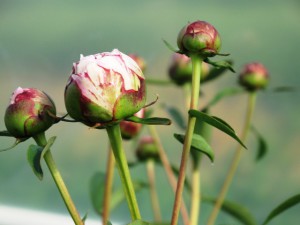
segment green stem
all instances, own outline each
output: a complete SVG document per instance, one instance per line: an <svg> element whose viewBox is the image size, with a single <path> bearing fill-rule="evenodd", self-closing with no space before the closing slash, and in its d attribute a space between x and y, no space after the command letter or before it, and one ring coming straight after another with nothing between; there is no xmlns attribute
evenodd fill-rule
<svg viewBox="0 0 300 225"><path fill-rule="evenodd" d="M192 185L191 202L190 221L190 225L198 225L199 216L201 199L201 183L200 170L199 163L194 163L192 171Z"/></svg>
<svg viewBox="0 0 300 225"><path fill-rule="evenodd" d="M136 220L141 219L140 211L139 210L137 200L135 194L134 187L131 178L128 166L127 161L122 144L122 140L119 123L118 124L106 128L110 142L113 151L117 166L118 170L122 183L131 215L132 221Z"/></svg>
<svg viewBox="0 0 300 225"><path fill-rule="evenodd" d="M183 87L184 92L185 100L186 109L188 110L190 106L191 96L191 84L192 83L188 82L184 84Z"/></svg>
<svg viewBox="0 0 300 225"><path fill-rule="evenodd" d="M156 190L155 183L155 164L154 160L150 159L146 162L149 185L150 193L152 206L154 214L154 217L156 222L160 222L161 221L161 217L160 208L158 197Z"/></svg>
<svg viewBox="0 0 300 225"><path fill-rule="evenodd" d="M112 150L113 149L109 148L107 163L106 171L105 186L104 192L103 207L102 218L102 222L104 225L107 224L109 218L110 210L110 202L112 190L113 177L114 173L115 160L113 154Z"/></svg>
<svg viewBox="0 0 300 225"><path fill-rule="evenodd" d="M175 85L171 82L173 81L168 80L154 79L147 78L146 81L147 85L164 85L162 86L169 85Z"/></svg>
<svg viewBox="0 0 300 225"><path fill-rule="evenodd" d="M182 195L184 186L186 168L189 156L192 138L196 122L196 118L189 116L188 121L188 125L185 137L181 159L181 161L177 186L172 216L171 225L177 225L178 221L179 211L182 199ZM196 109L197 111L198 106L200 87L201 67L202 59L196 55L192 55L191 57L193 69L192 82L192 91L190 105L190 109Z"/></svg>
<svg viewBox="0 0 300 225"><path fill-rule="evenodd" d="M230 167L220 192L216 201L213 209L209 217L207 225L212 225L214 224L221 207L227 194L229 187L232 182L234 176L238 167L243 150L241 145L238 145L238 146L236 150ZM249 95L247 112L245 120L244 126L241 137L241 142L245 143L249 129L251 124L251 120L253 115L255 105L256 97L256 92L251 92Z"/></svg>
<svg viewBox="0 0 300 225"><path fill-rule="evenodd" d="M159 155L161 161L167 176L167 177L172 189L173 189L174 193L176 193L176 186L177 180L173 172L172 167L169 161L165 151L163 147L156 129L155 126L151 125L148 126L148 127L151 135L154 140L155 144L156 145L158 149ZM180 207L182 219L184 225L188 225L189 223L189 217L186 205L185 204L183 200L182 203Z"/></svg>
<svg viewBox="0 0 300 225"><path fill-rule="evenodd" d="M81 218L70 195L66 186L58 169L57 168L51 153L50 148L44 155L44 157L45 161L54 180L57 187L66 206L73 220L76 225L83 225L84 223ZM47 143L47 141L44 133L41 133L33 137L36 142L39 146L45 147Z"/></svg>

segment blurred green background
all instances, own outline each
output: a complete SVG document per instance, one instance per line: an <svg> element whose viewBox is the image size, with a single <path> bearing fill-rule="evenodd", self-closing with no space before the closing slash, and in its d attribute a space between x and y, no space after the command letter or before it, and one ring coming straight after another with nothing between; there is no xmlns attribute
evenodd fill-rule
<svg viewBox="0 0 300 225"><path fill-rule="evenodd" d="M221 35L223 44L222 52L231 54L238 72L243 64L254 61L260 61L268 68L271 76L270 88L278 86L299 86L300 82L299 70L300 10L299 0L284 0L247 1L243 0L183 1L115 1L74 1L0 0L0 115L3 116L11 94L18 87L35 87L45 91L53 98L60 113L65 113L63 96L64 88L74 61L78 61L80 53L86 55L116 49L126 53L136 53L144 57L148 65L145 77L161 79L167 79L166 73L170 60L171 53L161 41L165 39L175 46L178 32L188 21L201 20L208 21L216 27ZM258 221L262 221L274 206L300 190L299 129L300 92L284 93L275 93L271 91L266 91L259 94L254 117L254 124L268 141L269 153L262 162L255 163L256 142L251 135L247 143L249 150L244 153L239 170L228 196L232 200L242 203L251 209ZM89 197L89 179L97 171L104 171L108 145L105 131L91 130L80 124L71 124L61 123L48 130L47 137L58 136L52 151L57 164L82 215L88 211L90 217L95 217ZM42 183L34 176L26 160L26 150L31 140L17 146L14 150L0 153L0 204L6 204L67 213L47 169L43 163L45 175ZM220 132L214 130L212 144L216 154L216 159L213 165L205 158L202 168L202 190L205 195L216 195L222 183L236 143ZM226 120L239 132L242 126L247 98L243 95L226 99L212 109L212 113ZM182 91L173 86L163 87L148 86L148 102L155 98L155 94L159 94L161 103L183 106ZM157 171L158 187L164 219L169 220L172 208L173 198L163 170L159 167ZM179 164L181 147L172 137L172 133L180 131L176 125L158 128L170 158L175 164ZM237 75L230 73L216 81L202 87L206 94L202 104L220 90L226 87L236 86ZM296 206L270 223L274 225L298 224L300 206ZM137 195L142 209L142 214L146 220L152 218L148 191L144 190ZM127 207L125 203L112 213L112 218L117 221L123 218L129 222ZM223 213L219 216L218 224L239 224L236 220ZM140 166L132 170L133 178L145 180L144 166ZM203 203L200 221L205 222L212 206ZM129 159L134 161L133 145L127 142L125 145ZM1 137L0 141L2 149L8 146L15 140ZM154 114L158 116L168 116L159 108ZM4 122L0 119L0 129L5 130Z"/></svg>

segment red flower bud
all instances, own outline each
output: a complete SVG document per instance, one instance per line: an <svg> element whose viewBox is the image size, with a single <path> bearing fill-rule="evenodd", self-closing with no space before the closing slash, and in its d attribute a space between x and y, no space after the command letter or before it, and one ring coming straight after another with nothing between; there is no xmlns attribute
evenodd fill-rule
<svg viewBox="0 0 300 225"><path fill-rule="evenodd" d="M180 32L177 39L177 44L181 52L187 55L192 54L197 54L205 58L214 56L219 53L221 45L221 40L219 35L216 29L210 24L204 21L194 21L196 22L190 23L183 28Z"/></svg>
<svg viewBox="0 0 300 225"><path fill-rule="evenodd" d="M262 64L255 62L254 63L250 63L245 65L241 72L239 76L239 83L248 90L250 91L254 91L259 89L263 89L267 86L269 79L269 75L267 70Z"/></svg>
<svg viewBox="0 0 300 225"><path fill-rule="evenodd" d="M76 120L80 121L90 126L110 122L118 121L131 116L137 112L144 106L146 98L145 91L145 79L141 70L135 61L128 56L115 49L111 52L106 52L99 54L91 55L86 57L82 56L79 62L74 63L73 70L65 90L65 102L66 108L70 116Z"/></svg>
<svg viewBox="0 0 300 225"><path fill-rule="evenodd" d="M123 120L123 121L120 122L120 126L121 134L123 138L123 139L127 139L127 140L131 139L137 135L140 131L142 127L142 124ZM134 115L140 118L144 118L145 113L145 109L143 107L140 111L135 114Z"/></svg>
<svg viewBox="0 0 300 225"><path fill-rule="evenodd" d="M176 53L172 56L171 64L168 73L172 81L173 81L178 85L182 85L188 82L191 82L192 78L192 66L191 59L185 55ZM206 62L202 62L201 75L201 80L202 80L208 75L209 71L209 66Z"/></svg>
<svg viewBox="0 0 300 225"><path fill-rule="evenodd" d="M47 130L56 121L50 114L56 115L56 109L54 103L49 96L45 93L39 90L32 88L24 88L18 87L14 92L11 98L10 104L6 110L5 115L5 124L7 129L10 134L17 138L31 137L36 135Z"/></svg>
<svg viewBox="0 0 300 225"><path fill-rule="evenodd" d="M144 161L150 159L158 160L159 159L159 155L157 147L152 137L150 136L146 136L141 139L137 148L136 153L137 158L141 161Z"/></svg>

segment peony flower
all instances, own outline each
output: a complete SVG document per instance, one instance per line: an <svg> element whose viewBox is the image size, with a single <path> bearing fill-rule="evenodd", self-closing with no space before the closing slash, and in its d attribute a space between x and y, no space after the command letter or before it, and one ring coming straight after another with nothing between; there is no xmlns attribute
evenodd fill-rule
<svg viewBox="0 0 300 225"><path fill-rule="evenodd" d="M261 63L255 62L254 63L250 63L245 65L241 72L239 76L239 83L248 90L250 91L254 91L259 89L263 89L267 86L269 79L269 75L267 69Z"/></svg>
<svg viewBox="0 0 300 225"><path fill-rule="evenodd" d="M55 118L49 114L56 115L56 109L54 103L49 96L45 93L37 89L31 88L24 88L18 87L14 92L11 98L10 104L6 110L5 115L5 124L8 131L12 135L17 138L22 138L31 137L43 132L47 130L55 122Z"/></svg>
<svg viewBox="0 0 300 225"><path fill-rule="evenodd" d="M170 66L168 72L169 76L173 82L174 81L177 85L183 85L188 82L192 82L192 63L190 58L185 55L181 54L175 53L172 57ZM209 66L206 62L202 62L201 73L201 80L205 79L209 73Z"/></svg>
<svg viewBox="0 0 300 225"><path fill-rule="evenodd" d="M143 137L142 137L139 143L137 148L136 153L137 158L141 161L144 161L149 159L158 160L159 158L159 153L156 145L152 137L150 136L145 136Z"/></svg>
<svg viewBox="0 0 300 225"><path fill-rule="evenodd" d="M142 124L128 121L123 120L123 121L120 122L120 126L121 134L123 138L123 139L127 139L127 140L131 139L137 135L140 131L142 127ZM134 116L136 116L140 118L144 118L145 114L145 110L143 107L141 110L134 114Z"/></svg>
<svg viewBox="0 0 300 225"><path fill-rule="evenodd" d="M219 53L221 45L221 40L218 31L210 24L204 21L200 21L198 20L183 27L178 36L177 40L177 44L181 52L187 55L192 54L197 54L205 58L214 56Z"/></svg>
<svg viewBox="0 0 300 225"><path fill-rule="evenodd" d="M73 64L73 70L65 89L65 103L67 111L71 117L90 126L106 123L115 122L131 116L140 110L145 105L145 79L141 70L135 61L128 56L115 49L111 52L106 52L88 56L81 56L80 61Z"/></svg>

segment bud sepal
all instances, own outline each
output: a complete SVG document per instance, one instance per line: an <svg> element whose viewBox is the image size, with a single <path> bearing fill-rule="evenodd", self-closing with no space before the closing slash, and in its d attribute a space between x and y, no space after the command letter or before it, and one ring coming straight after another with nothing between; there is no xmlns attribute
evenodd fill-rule
<svg viewBox="0 0 300 225"><path fill-rule="evenodd" d="M149 118L141 118L134 116L132 116L124 119L127 121L129 121L142 124L153 125L170 125L172 123L170 119L166 118L155 117Z"/></svg>
<svg viewBox="0 0 300 225"><path fill-rule="evenodd" d="M235 70L234 70L230 61L219 61L215 62L210 60L209 58L205 58L203 61L217 68L223 68L228 69L232 72L235 73ZM228 53L227 55L229 55Z"/></svg>

